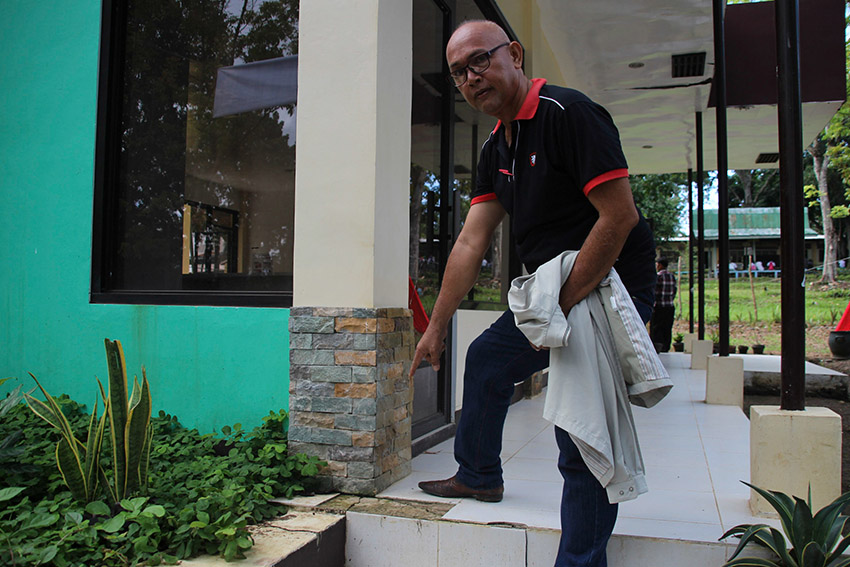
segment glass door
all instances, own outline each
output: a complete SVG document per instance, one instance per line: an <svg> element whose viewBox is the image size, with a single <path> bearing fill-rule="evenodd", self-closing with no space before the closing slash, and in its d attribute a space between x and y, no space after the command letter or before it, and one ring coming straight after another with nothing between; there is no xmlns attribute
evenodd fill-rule
<svg viewBox="0 0 850 567"><path fill-rule="evenodd" d="M495 124L495 120L472 109L445 79L448 69L445 59L445 46L457 21L485 18L485 11L492 20L497 14L489 0L413 0L413 73L411 135L409 273L429 317L438 293L447 259L467 212L474 183L479 149ZM413 454L454 435L454 406L452 392L452 338L450 329L440 371L435 373L427 363L421 364L414 375L413 426ZM487 254L481 277L462 308L481 308L481 304L500 304L500 282L503 239L500 231Z"/></svg>
<svg viewBox="0 0 850 567"><path fill-rule="evenodd" d="M452 201L453 169L453 115L454 101L450 86L443 78L447 72L443 49L453 24L450 7L439 0L413 0L413 74L411 131L409 272L426 312L430 316L437 296L448 254L454 238ZM440 371L436 372L426 363L421 364L414 376L413 425L414 453L452 435L451 364L451 336L449 336Z"/></svg>

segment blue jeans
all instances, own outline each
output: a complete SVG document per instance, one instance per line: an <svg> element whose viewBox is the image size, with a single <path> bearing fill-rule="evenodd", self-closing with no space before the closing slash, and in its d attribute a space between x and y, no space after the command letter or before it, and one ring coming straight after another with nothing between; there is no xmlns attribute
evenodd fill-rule
<svg viewBox="0 0 850 567"><path fill-rule="evenodd" d="M463 406L455 440L454 453L459 466L457 477L466 486L485 489L503 485L500 455L503 429L515 384L549 366L549 351L535 351L515 324L513 314L508 310L471 344L467 353L464 381ZM607 565L605 550L616 520L617 506L608 503L606 491L587 468L568 434L556 426L555 433L560 452L558 466L564 480L561 508L562 531L556 567L588 566L603 567ZM653 289L647 297L632 297L641 316L646 322L651 315Z"/></svg>

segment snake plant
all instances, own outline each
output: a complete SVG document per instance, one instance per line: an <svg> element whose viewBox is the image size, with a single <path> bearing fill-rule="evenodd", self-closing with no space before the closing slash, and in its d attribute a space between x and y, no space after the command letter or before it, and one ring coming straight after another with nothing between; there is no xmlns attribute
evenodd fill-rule
<svg viewBox="0 0 850 567"><path fill-rule="evenodd" d="M97 399L89 423L86 443L77 439L59 405L31 373L47 402L43 402L25 393L25 398L32 411L59 431L62 436L56 447L57 464L66 484L76 499L87 502L96 498L99 486L106 486L114 503L146 489L151 440L151 394L143 366L141 383L134 376L134 387L128 399L126 366L121 342L105 339L109 376L108 394L98 378L100 395L105 407L104 414L99 417ZM99 463L107 421L112 452L112 476L108 479Z"/></svg>
<svg viewBox="0 0 850 567"><path fill-rule="evenodd" d="M45 398L46 402L42 402L28 394L24 394L27 404L34 413L46 421L60 432L61 438L56 446L55 454L58 468L66 485L77 500L89 502L97 497L98 487L103 475L99 462L100 453L104 434L105 414L98 419L98 404L96 399L89 423L87 438L85 444L77 439L68 421L57 402L44 388L31 372L30 374Z"/></svg>
<svg viewBox="0 0 850 567"><path fill-rule="evenodd" d="M778 513L781 521L782 531L764 524L744 524L733 527L722 536L721 540L734 535L740 538L738 547L723 567L850 567L850 558L841 555L850 546L850 536L842 537L848 517L840 513L850 500L850 492L844 494L812 516L811 507L811 488L807 501L775 491L765 490L744 482L768 501ZM776 558L772 559L757 557L738 557L748 543L754 543L772 551Z"/></svg>
<svg viewBox="0 0 850 567"><path fill-rule="evenodd" d="M126 366L121 342L105 339L109 372L109 389L106 410L109 420L112 451L113 475L113 483L109 488L113 499L117 502L147 487L147 475L152 436L151 419L151 394L144 367L142 367L143 379L140 386L138 378L134 376L134 386L128 401ZM103 396L103 387L98 381Z"/></svg>

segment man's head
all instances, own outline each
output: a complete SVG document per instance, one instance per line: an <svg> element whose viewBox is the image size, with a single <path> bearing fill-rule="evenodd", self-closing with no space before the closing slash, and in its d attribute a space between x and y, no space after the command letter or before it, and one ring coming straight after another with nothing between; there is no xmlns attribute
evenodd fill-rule
<svg viewBox="0 0 850 567"><path fill-rule="evenodd" d="M656 267L658 271L663 270L661 269L666 270L668 266L668 260L665 258L660 258L656 260Z"/></svg>
<svg viewBox="0 0 850 567"><path fill-rule="evenodd" d="M458 27L448 42L446 53L449 69L458 75L455 82L463 82L457 87L469 104L478 110L505 121L513 120L521 107L528 91L529 81L522 71L523 53L521 46L516 42L511 42L501 27L490 21L469 21Z"/></svg>

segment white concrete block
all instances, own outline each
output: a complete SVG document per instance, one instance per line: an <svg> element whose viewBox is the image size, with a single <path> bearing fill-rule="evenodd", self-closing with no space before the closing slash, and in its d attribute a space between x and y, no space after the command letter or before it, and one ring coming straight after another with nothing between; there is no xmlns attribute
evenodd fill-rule
<svg viewBox="0 0 850 567"><path fill-rule="evenodd" d="M713 342L708 340L692 340L691 362L690 369L707 369L707 364L706 359L712 355L713 347Z"/></svg>
<svg viewBox="0 0 850 567"><path fill-rule="evenodd" d="M712 356L707 358L706 395L706 403L720 405L733 405L743 408L743 387L744 383L743 368L743 359L736 357L716 357Z"/></svg>
<svg viewBox="0 0 850 567"><path fill-rule="evenodd" d="M525 530L482 525L447 522L439 522L439 541L438 562L428 564L443 567L491 567L495 565L526 565L526 535ZM409 563L397 562L393 564L408 567Z"/></svg>
<svg viewBox="0 0 850 567"><path fill-rule="evenodd" d="M636 567L661 566L715 567L724 563L727 555L727 545L716 543L701 543L650 538L625 536L614 536L609 542L607 550L608 562L609 567Z"/></svg>
<svg viewBox="0 0 850 567"><path fill-rule="evenodd" d="M546 530L529 528L526 533L527 541L527 560L526 567L551 567L555 562L557 556L560 540L560 530Z"/></svg>
<svg viewBox="0 0 850 567"><path fill-rule="evenodd" d="M693 341L697 340L698 334L696 333L684 333L683 335L684 353L692 353L692 345Z"/></svg>
<svg viewBox="0 0 850 567"><path fill-rule="evenodd" d="M774 406L751 406L750 411L751 434L750 439L751 483L760 488L782 492L806 499L811 485L813 513L827 505L841 494L841 464L842 438L841 417L830 409L819 407L809 407L802 411L782 410ZM753 491L750 500L750 508L754 515L770 516L774 515L773 509L763 498Z"/></svg>
<svg viewBox="0 0 850 567"><path fill-rule="evenodd" d="M413 519L349 512L347 516L346 549L346 565L352 567L431 567L438 564L438 522Z"/></svg>

